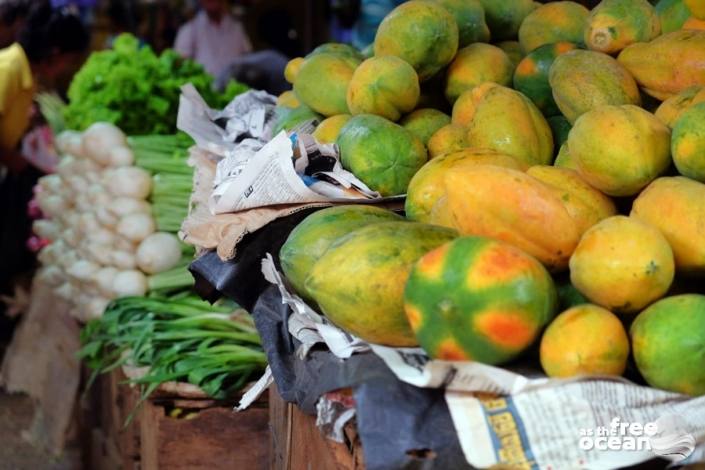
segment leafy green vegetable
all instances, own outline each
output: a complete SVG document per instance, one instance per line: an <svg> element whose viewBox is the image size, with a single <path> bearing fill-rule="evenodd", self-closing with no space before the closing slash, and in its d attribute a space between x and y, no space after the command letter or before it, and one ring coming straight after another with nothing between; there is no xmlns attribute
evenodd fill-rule
<svg viewBox="0 0 705 470"><path fill-rule="evenodd" d="M182 57L172 50L166 50L158 57L149 46L140 46L139 42L133 35L122 34L115 40L113 49L93 53L72 81L68 93L70 102L64 112L67 128L83 130L95 122L104 121L114 123L129 135L164 134L175 132L177 111L181 86L191 82L211 106L221 108L235 96L247 90L247 86L234 82L230 83L222 96L212 89L213 78L198 64Z"/></svg>
<svg viewBox="0 0 705 470"><path fill-rule="evenodd" d="M146 398L161 383L168 381L185 381L198 386L213 398L224 398L238 391L266 367L266 357L261 348L260 338L249 315L242 310L233 316L234 305L213 306L189 294L185 297L159 298L125 297L112 302L101 318L90 321L81 332L82 349L78 354L94 372L91 382L98 374L108 372L124 364L140 367L149 366L149 371L142 377L131 381L142 385L142 399Z"/></svg>

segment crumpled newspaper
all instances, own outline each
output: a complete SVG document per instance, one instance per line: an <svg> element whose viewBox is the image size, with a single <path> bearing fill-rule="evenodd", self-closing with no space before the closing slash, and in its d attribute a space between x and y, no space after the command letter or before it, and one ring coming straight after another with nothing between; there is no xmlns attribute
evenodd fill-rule
<svg viewBox="0 0 705 470"><path fill-rule="evenodd" d="M271 139L277 98L263 91L251 90L237 96L220 112L210 108L197 91L190 83L182 87L177 122L177 127L191 136L198 147L223 159L233 158L244 143L246 148L256 148L255 142L260 142L257 150Z"/></svg>
<svg viewBox="0 0 705 470"><path fill-rule="evenodd" d="M275 136L271 135L275 117L276 98L261 91L251 91L238 96L220 112L211 109L192 86L182 87L177 127L191 136L201 150L216 156L217 164L209 208L212 214L230 213L268 206L330 202L341 202L353 200L378 202L383 199L380 194L368 187L353 174L342 167L337 145L319 143L309 134L313 129L306 123L289 133L283 131Z"/></svg>

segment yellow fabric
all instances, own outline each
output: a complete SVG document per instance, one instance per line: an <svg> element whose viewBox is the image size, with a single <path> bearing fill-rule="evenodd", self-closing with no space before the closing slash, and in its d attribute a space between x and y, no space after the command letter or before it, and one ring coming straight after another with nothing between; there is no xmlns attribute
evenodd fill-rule
<svg viewBox="0 0 705 470"><path fill-rule="evenodd" d="M11 46L0 50L0 149L14 149L20 142L30 123L30 113L34 92L34 83L29 62L24 51L20 45L16 43Z"/></svg>

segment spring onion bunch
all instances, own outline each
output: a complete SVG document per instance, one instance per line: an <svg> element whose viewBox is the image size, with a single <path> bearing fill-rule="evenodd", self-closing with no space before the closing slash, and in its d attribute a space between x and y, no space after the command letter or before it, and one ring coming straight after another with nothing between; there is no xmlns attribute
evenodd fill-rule
<svg viewBox="0 0 705 470"><path fill-rule="evenodd" d="M189 294L185 297L160 298L128 297L115 300L110 304L101 318L93 320L84 327L81 334L82 348L78 354L94 372L91 381L99 374L108 372L123 365L149 368L145 375L130 381L140 385L143 399L149 396L160 384L168 381L187 382L197 386L213 398L223 399L240 390L266 368L266 358L252 320L248 313L233 314L233 305L211 305Z"/></svg>
<svg viewBox="0 0 705 470"><path fill-rule="evenodd" d="M158 230L166 232L178 232L188 212L189 201L193 184L193 169L187 164L189 147L194 143L186 134L176 134L174 135L159 135L130 137L128 142L135 156L135 164L141 168L149 171L152 175L152 187L150 199L152 206L152 213Z"/></svg>
<svg viewBox="0 0 705 470"><path fill-rule="evenodd" d="M51 242L39 252L39 259L43 266L40 275L54 290L56 294L71 303L73 315L81 320L99 317L111 299L124 296L142 296L149 291L170 292L194 284L185 267L193 256L193 249L180 242L176 234L187 212L191 186L191 169L186 162L190 139L183 135L128 139L121 130L109 123L95 123L82 133L68 131L57 136L56 147L62 156L56 173L40 178L37 203L46 218L34 222L33 229L38 236Z"/></svg>

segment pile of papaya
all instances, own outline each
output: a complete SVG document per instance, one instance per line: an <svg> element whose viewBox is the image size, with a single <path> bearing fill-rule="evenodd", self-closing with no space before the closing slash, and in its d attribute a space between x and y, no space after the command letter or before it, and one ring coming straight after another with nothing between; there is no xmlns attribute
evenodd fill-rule
<svg viewBox="0 0 705 470"><path fill-rule="evenodd" d="M315 138L338 146L342 165L383 196L406 196L403 213L366 205L342 205L316 211L295 228L280 251L281 267L293 290L334 324L371 343L402 347L421 346L431 358L502 365L536 356L547 376L621 375L635 367L648 385L693 396L705 394L705 43L705 2L698 0L603 0L591 10L573 1L538 3L531 0L410 0L397 7L380 23L374 43L363 52L342 44L326 44L289 63L285 74L293 89L280 96L278 106L289 119L280 127L292 129L301 120L316 120Z"/></svg>

